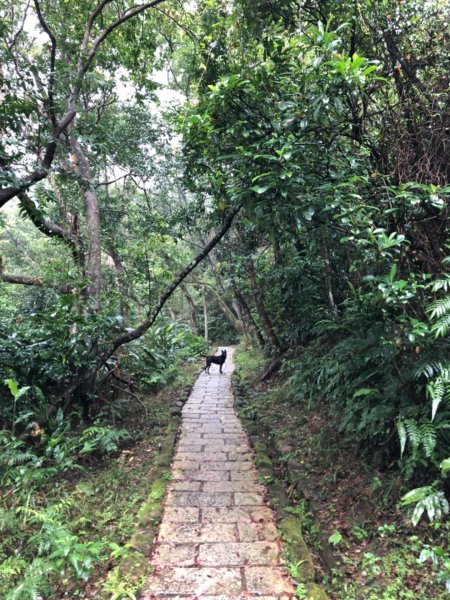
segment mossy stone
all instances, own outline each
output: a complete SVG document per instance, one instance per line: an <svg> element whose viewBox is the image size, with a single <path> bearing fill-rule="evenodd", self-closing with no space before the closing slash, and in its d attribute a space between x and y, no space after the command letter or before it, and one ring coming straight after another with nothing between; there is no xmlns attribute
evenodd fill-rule
<svg viewBox="0 0 450 600"><path fill-rule="evenodd" d="M286 543L288 553L292 561L299 564L302 575L302 580L305 582L314 580L315 571L312 556L304 540L301 529L301 525L298 519L294 515L290 515L283 518L280 524L280 528Z"/></svg>
<svg viewBox="0 0 450 600"><path fill-rule="evenodd" d="M156 526L152 527L151 526L136 530L135 531L130 541L130 546L136 551L145 556L150 556L152 552L153 542L154 537L156 533L157 528Z"/></svg>
<svg viewBox="0 0 450 600"><path fill-rule="evenodd" d="M324 590L320 585L314 583L306 584L306 593L305 600L329 600L329 597Z"/></svg>

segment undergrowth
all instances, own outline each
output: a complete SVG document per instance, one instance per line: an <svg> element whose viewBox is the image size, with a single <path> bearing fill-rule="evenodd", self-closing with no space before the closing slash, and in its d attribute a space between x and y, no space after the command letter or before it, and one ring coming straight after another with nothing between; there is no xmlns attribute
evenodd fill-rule
<svg viewBox="0 0 450 600"><path fill-rule="evenodd" d="M3 431L1 442L3 447L0 464L2 483L0 494L0 598L7 600L25 600L75 598L111 598L111 591L102 591L109 571L132 552L128 544L135 526L137 514L151 482L152 465L164 442L164 434L170 419L170 402L192 377L198 368L190 365L178 373L172 384L155 395L144 397L138 402L128 402L126 411L116 415L116 428L97 422L75 435L67 430L56 431L52 435L40 434L37 448L31 447Z"/></svg>
<svg viewBox="0 0 450 600"><path fill-rule="evenodd" d="M245 383L248 391L240 409L258 424L274 454L281 477L287 477L287 466L294 480L285 483L293 504L292 510L300 519L308 544L316 555L317 578L324 583L331 598L338 600L379 600L447 598L445 586L449 571L446 556L450 530L448 522L420 522L415 528L411 520L412 511L400 506L400 498L409 488L400 468L395 463L387 471L385 462L378 458L373 463L357 449L348 437L342 424L343 413L336 410L326 393L330 390L323 384L323 393L311 394L307 387L308 378L313 378L313 370L323 368L314 355L305 353L300 360L290 362L267 384L258 383L264 361L256 350L243 349L235 354L239 380ZM303 392L297 382L301 380Z"/></svg>

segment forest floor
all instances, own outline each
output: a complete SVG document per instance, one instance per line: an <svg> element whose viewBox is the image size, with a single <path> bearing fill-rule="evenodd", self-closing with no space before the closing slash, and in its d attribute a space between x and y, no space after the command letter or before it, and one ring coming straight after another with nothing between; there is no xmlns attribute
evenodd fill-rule
<svg viewBox="0 0 450 600"><path fill-rule="evenodd" d="M266 440L267 446L272 449L272 459L278 467L276 476L284 479L288 465L294 465L299 480L286 482L285 488L292 501L291 511L301 519L305 538L316 559L317 581L323 583L331 598L338 600L424 600L449 598L440 568L429 560L420 560L432 546L448 551L449 525L444 523L433 526L423 521L415 528L403 509L398 506L399 498L409 489L398 470L383 472L373 467L359 453L357 449L346 443L338 429L338 416L329 412L326 402L319 398L313 403L294 404L283 386L286 377L281 374L272 377L269 383L261 383L259 379L266 363L260 358L241 350L236 356L239 378L248 390L241 402L240 411L244 418L255 421Z"/></svg>

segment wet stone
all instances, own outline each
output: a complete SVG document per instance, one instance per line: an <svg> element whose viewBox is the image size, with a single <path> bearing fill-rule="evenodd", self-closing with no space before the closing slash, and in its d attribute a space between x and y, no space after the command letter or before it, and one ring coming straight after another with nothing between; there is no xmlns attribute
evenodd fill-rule
<svg viewBox="0 0 450 600"><path fill-rule="evenodd" d="M195 562L196 546L192 544L182 544L178 545L170 544L157 544L152 556L152 564L159 566L171 565L172 566L194 566Z"/></svg>
<svg viewBox="0 0 450 600"><path fill-rule="evenodd" d="M278 539L278 533L274 523L271 521L266 522L249 522L251 523L239 522L237 525L239 533L239 539L244 542L265 541L274 541Z"/></svg>
<svg viewBox="0 0 450 600"><path fill-rule="evenodd" d="M244 542L230 543L201 544L199 552L199 561L201 565L210 566L227 566L262 565L276 565L278 560L279 552L278 544L271 542L256 542L248 543Z"/></svg>
<svg viewBox="0 0 450 600"><path fill-rule="evenodd" d="M209 492L245 492L262 493L263 487L253 482L243 481L222 481L216 482L208 482L204 484L202 491Z"/></svg>
<svg viewBox="0 0 450 600"><path fill-rule="evenodd" d="M174 568L157 568L154 573L147 582L146 591L143 596L144 600L150 600L153 593L162 593L170 591L172 595L177 593L192 594L216 594L225 593L226 595L233 594L240 594L242 586L240 568L198 568L176 567Z"/></svg>
<svg viewBox="0 0 450 600"><path fill-rule="evenodd" d="M230 506L232 503L232 493L215 493L193 492L173 492L169 491L166 502L168 506L196 506L200 507L215 506Z"/></svg>
<svg viewBox="0 0 450 600"><path fill-rule="evenodd" d="M234 523L240 523L244 524L249 523L258 523L269 522L273 520L273 512L267 507L239 506L241 507L229 507L225 508L221 507L205 508L202 511L202 522L205 523L209 522L214 523L225 523L229 522Z"/></svg>
<svg viewBox="0 0 450 600"><path fill-rule="evenodd" d="M199 522L200 513L200 509L196 507L166 507L164 513L164 520L168 522L193 523Z"/></svg>
<svg viewBox="0 0 450 600"><path fill-rule="evenodd" d="M185 480L183 481L172 481L169 485L169 489L175 491L200 491L202 483L198 481L193 481Z"/></svg>
<svg viewBox="0 0 450 600"><path fill-rule="evenodd" d="M232 369L232 349L230 349L223 375L219 375L217 368L211 370L211 375L201 374L182 410L182 424L177 452L172 465L172 476L164 503L165 509L152 556L152 573L147 581L143 598L147 600L246 600L253 597L262 600L293 600L293 589L288 575L282 564L281 545L275 525L273 513L263 500L265 492L255 468L253 454L240 422L234 411L230 380Z"/></svg>
<svg viewBox="0 0 450 600"><path fill-rule="evenodd" d="M240 505L260 505L264 504L264 496L260 493L243 493L237 492L235 495L235 504L239 506Z"/></svg>
<svg viewBox="0 0 450 600"><path fill-rule="evenodd" d="M271 594L275 593L280 594L294 594L294 589L285 571L281 568L269 567L245 567L245 574L248 592Z"/></svg>
<svg viewBox="0 0 450 600"><path fill-rule="evenodd" d="M158 540L162 542L195 543L204 542L233 542L237 541L237 534L236 527L232 524L219 524L215 523L199 524L184 524L167 522L163 520L160 529Z"/></svg>
<svg viewBox="0 0 450 600"><path fill-rule="evenodd" d="M201 482L214 481L228 481L230 478L230 473L227 471L213 471L193 469L178 469L172 473L172 479L177 480L192 480Z"/></svg>

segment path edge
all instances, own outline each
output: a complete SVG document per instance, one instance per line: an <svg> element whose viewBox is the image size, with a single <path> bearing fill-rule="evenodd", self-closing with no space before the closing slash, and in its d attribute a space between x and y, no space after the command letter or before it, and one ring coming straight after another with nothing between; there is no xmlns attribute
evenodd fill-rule
<svg viewBox="0 0 450 600"><path fill-rule="evenodd" d="M152 468L151 482L148 495L140 506L134 531L128 543L129 552L120 559L119 563L110 573L103 587L103 592L102 596L111 600L120 600L124 598L136 599L140 597L148 577L151 573L151 564L150 560L164 509L164 501L170 480L168 476L179 437L182 409L189 397L197 377L194 375L191 383L185 385L181 392L171 403L171 417L165 431L160 435L158 444L159 452Z"/></svg>
<svg viewBox="0 0 450 600"><path fill-rule="evenodd" d="M259 420L255 420L247 414L240 408L247 395L246 386L240 379L239 366L235 362L235 368L231 380L235 409L241 420L254 453L254 460L258 471L269 494L272 506L277 516L277 527L280 531L283 542L285 555L288 561L298 567L298 574L295 578L297 585L296 597L306 600L329 600L329 597L322 586L315 581L315 570L313 556L303 538L302 527L299 518L289 512L292 504L282 482L277 476L275 466L270 456L270 450L263 436L267 434Z"/></svg>

